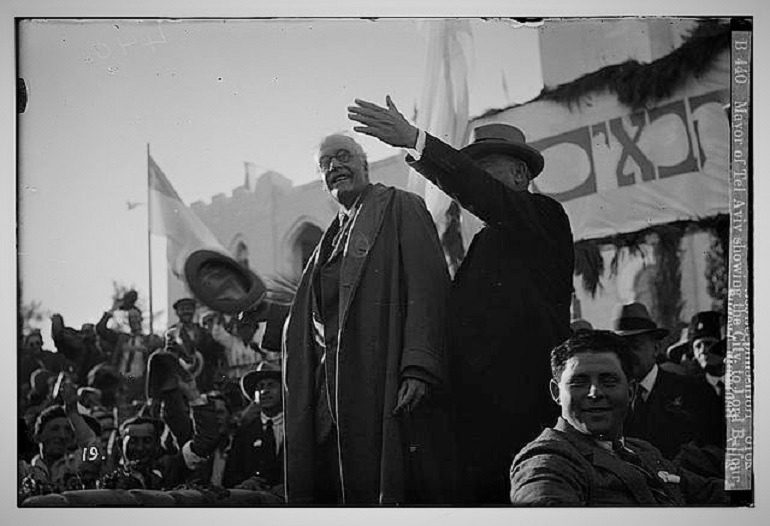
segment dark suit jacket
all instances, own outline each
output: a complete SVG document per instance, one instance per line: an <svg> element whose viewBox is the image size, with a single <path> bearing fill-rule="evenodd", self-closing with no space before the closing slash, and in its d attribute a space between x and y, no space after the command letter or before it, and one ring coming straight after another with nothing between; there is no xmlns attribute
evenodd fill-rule
<svg viewBox="0 0 770 526"><path fill-rule="evenodd" d="M713 445L724 448L725 438L724 409L714 391L702 380L675 374L659 369L657 378L649 395L645 402L636 401L633 410L628 413L624 428L626 434L647 440L658 448L666 458L673 459L684 444L694 441L697 445Z"/></svg>
<svg viewBox="0 0 770 526"><path fill-rule="evenodd" d="M236 431L227 457L223 479L223 487L233 487L250 477L258 475L266 480L269 486L274 486L283 483L283 447L278 452L270 451L264 445L269 445L265 439L265 433L261 419L257 418L254 422L244 425Z"/></svg>
<svg viewBox="0 0 770 526"><path fill-rule="evenodd" d="M482 502L505 502L507 491L506 471L515 453L554 420L556 413L547 388L550 377L549 351L568 336L574 260L573 241L568 216L557 201L545 195L514 191L489 175L466 155L427 134L425 148L419 162L407 157L409 164L484 222L485 226L474 237L452 284L447 322L452 387L455 392L460 446L463 456L463 480L476 487L463 490L477 495L475 499Z"/></svg>
<svg viewBox="0 0 770 526"><path fill-rule="evenodd" d="M510 496L512 504L542 506L679 506L687 504L727 504L721 479L707 479L677 468L662 456L657 449L645 441L626 437L625 446L635 453L644 468L654 476L661 471L681 477L679 482L659 482L656 490L641 470L598 445L593 438L581 434L560 417L555 427L544 430L538 438L526 446L516 457L510 470L511 490Z"/></svg>

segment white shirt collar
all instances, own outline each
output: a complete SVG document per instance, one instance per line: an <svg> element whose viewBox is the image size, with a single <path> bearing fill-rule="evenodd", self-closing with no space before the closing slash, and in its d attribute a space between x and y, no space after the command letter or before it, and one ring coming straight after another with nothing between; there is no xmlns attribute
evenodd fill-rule
<svg viewBox="0 0 770 526"><path fill-rule="evenodd" d="M706 380L712 387L716 388L718 383L721 382L724 384L724 375L722 376L715 376L708 373L705 373L705 378Z"/></svg>
<svg viewBox="0 0 770 526"><path fill-rule="evenodd" d="M283 415L283 411L274 416L270 417L263 412L260 413L262 424L264 425L270 420L272 420L273 425L276 426L282 425L284 420Z"/></svg>
<svg viewBox="0 0 770 526"><path fill-rule="evenodd" d="M645 390L644 393L646 394L644 395L645 401L651 392L657 378L659 368L657 364L654 364L650 371L647 374L639 383Z"/></svg>

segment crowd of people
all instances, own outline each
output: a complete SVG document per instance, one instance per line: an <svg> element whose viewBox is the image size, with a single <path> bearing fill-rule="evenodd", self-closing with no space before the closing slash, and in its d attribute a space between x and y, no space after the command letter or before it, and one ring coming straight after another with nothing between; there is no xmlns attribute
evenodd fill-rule
<svg viewBox="0 0 770 526"><path fill-rule="evenodd" d="M195 323L196 301L186 297L173 304L179 319L162 338L142 333L140 313L128 297L105 314L96 326L86 324L77 332L54 315L51 331L58 353L43 351L39 334L28 334L20 351L20 436L20 493L26 495L75 487L138 487L164 489L184 484L274 492L291 505L453 504L478 505L717 505L731 502L724 488L725 410L725 322L716 311L695 314L683 341L669 346L670 331L657 325L641 302L619 306L612 330L596 330L583 320L570 321L574 256L570 223L562 206L552 198L529 192L530 183L543 169L544 159L517 128L502 124L480 125L471 144L458 150L410 124L388 96L385 107L358 99L347 111L355 130L407 151L406 163L485 222L452 280L438 235L424 201L412 193L369 182L367 154L349 135L333 134L321 140L316 159L323 182L340 207L304 269L291 308L282 308L262 337L260 365L235 379L222 374L224 348L251 346L254 332L225 322L221 315L198 313L203 324ZM108 323L120 309L127 311L126 326Z"/></svg>
<svg viewBox="0 0 770 526"><path fill-rule="evenodd" d="M18 487L20 503L29 496L80 489L172 489L180 487L239 488L268 491L282 496L282 403L280 383L280 330L286 310L278 304L262 321L267 327L255 338L256 326L244 328L222 314L201 309L194 298L181 298L173 304L178 321L168 327L163 336L145 333L135 290L127 292L95 323L83 323L80 329L68 327L59 313L51 316L51 336L57 351L44 350L42 334L34 329L20 341L18 356ZM228 363L228 357L243 353L246 348L252 355L252 365L244 375Z"/></svg>

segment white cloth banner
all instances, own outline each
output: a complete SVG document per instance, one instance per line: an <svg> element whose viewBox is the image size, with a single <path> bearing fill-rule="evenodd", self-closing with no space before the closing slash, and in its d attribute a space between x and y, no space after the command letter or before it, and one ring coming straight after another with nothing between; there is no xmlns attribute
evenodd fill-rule
<svg viewBox="0 0 770 526"><path fill-rule="evenodd" d="M699 78L690 78L668 98L647 109L634 111L618 102L614 94L608 92L588 93L570 107L565 103L537 100L473 121L472 127L494 122L512 124L523 130L529 143L541 151L545 159L545 169L534 181L533 190L550 195L562 203L569 216L575 241L637 231L655 225L681 220L692 220L729 212L728 193L730 123L729 118L730 55L728 50L719 55L710 69Z"/></svg>
<svg viewBox="0 0 770 526"><path fill-rule="evenodd" d="M470 62L473 58L473 33L469 19L449 19L445 20L425 21L425 31L428 36L424 83L422 89L416 122L418 127L456 148L461 148L467 144L469 116L469 92ZM446 229L447 223L446 212L452 200L436 186L412 170L409 177L408 189L424 197L428 209L431 213L440 236ZM464 245L466 249L473 235L479 229L478 220L463 209L461 225Z"/></svg>

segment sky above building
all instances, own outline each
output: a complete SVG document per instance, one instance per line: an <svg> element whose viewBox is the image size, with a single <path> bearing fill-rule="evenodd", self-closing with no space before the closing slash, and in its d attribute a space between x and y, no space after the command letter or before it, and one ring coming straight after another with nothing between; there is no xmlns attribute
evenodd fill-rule
<svg viewBox="0 0 770 526"><path fill-rule="evenodd" d="M44 311L62 313L70 326L96 320L111 305L112 282L136 287L146 308L148 285L147 184L147 150L152 155L186 204L220 193L228 194L244 182L246 161L255 165L257 174L273 169L300 185L317 177L313 156L317 142L328 133L353 131L345 109L356 97L382 103L387 93L409 118L418 110L425 69L428 24L437 22L403 18L371 20L348 19L218 20L117 19L113 20L33 19L20 22L18 37L19 75L25 79L29 94L27 110L19 116L18 181L19 274L22 303L41 302ZM542 88L537 31L507 22L473 20L473 42L468 79L471 115L534 98ZM153 237L153 288L157 305L166 297L157 288L166 277L162 240ZM369 137L359 136L372 161L399 153Z"/></svg>

